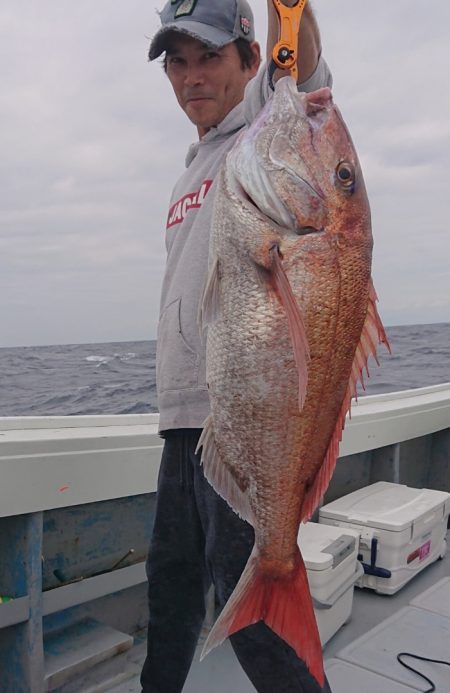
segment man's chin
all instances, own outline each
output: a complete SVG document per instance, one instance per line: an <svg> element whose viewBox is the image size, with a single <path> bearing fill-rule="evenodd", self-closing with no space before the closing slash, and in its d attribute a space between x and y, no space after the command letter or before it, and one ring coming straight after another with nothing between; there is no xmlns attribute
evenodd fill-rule
<svg viewBox="0 0 450 693"><path fill-rule="evenodd" d="M204 128L208 129L216 125L217 119L214 114L210 113L202 112L198 109L192 108L188 105L185 110L186 114L192 123L198 127Z"/></svg>

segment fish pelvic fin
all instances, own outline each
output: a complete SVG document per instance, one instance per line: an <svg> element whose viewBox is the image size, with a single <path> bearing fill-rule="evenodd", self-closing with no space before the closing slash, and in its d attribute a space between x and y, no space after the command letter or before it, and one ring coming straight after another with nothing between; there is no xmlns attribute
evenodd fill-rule
<svg viewBox="0 0 450 693"><path fill-rule="evenodd" d="M220 284L219 261L217 255L211 264L208 276L205 285L202 298L200 302L197 320L200 330L201 331L208 325L216 321L220 316Z"/></svg>
<svg viewBox="0 0 450 693"><path fill-rule="evenodd" d="M248 494L239 487L237 480L233 477L232 472L226 465L222 459L216 445L214 433L214 427L212 415L210 414L205 421L203 425L203 430L196 449L196 453L201 451L201 460L205 477L217 493L224 498L237 515L251 524L253 519L253 515L249 501Z"/></svg>
<svg viewBox="0 0 450 693"><path fill-rule="evenodd" d="M296 366L298 373L298 392L299 410L302 410L306 396L308 379L308 365L310 357L309 348L303 316L291 287L290 283L283 266L280 256L278 248L274 247L271 251L272 257L272 266L271 275L276 293L279 300L286 313Z"/></svg>
<svg viewBox="0 0 450 693"><path fill-rule="evenodd" d="M201 656L201 660L214 648L222 643L227 637L248 626L262 621L294 649L296 653L306 664L309 670L322 688L324 684L324 678L322 648L311 599L305 566L299 550L296 555L293 569L284 577L268 575L264 570L257 550L255 546L238 583L205 642Z"/></svg>
<svg viewBox="0 0 450 693"><path fill-rule="evenodd" d="M333 433L323 462L317 474L311 487L306 494L301 511L301 519L306 522L312 515L319 504L328 486L334 471L339 452L339 444L342 438L342 434L345 424L347 413L351 414L351 398L357 398L357 387L358 381L365 390L363 371L369 378L368 360L372 355L378 365L377 348L378 344L384 344L391 354L391 350L387 336L376 307L377 297L372 281L370 278L367 312L360 339L356 349L348 385Z"/></svg>

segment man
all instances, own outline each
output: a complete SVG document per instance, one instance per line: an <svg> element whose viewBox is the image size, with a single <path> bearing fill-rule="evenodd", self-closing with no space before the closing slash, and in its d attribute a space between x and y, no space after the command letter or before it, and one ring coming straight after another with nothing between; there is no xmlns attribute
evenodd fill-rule
<svg viewBox="0 0 450 693"><path fill-rule="evenodd" d="M157 356L157 379L161 434L165 439L159 479L155 523L148 559L149 609L148 653L141 678L144 693L180 693L187 677L205 615L205 595L213 582L217 601L222 608L235 587L253 546L253 529L235 515L204 478L195 448L209 408L205 371L205 344L197 324L198 307L207 271L210 226L216 175L242 128L253 119L271 93L266 68L260 69L260 46L254 39L253 15L246 0L169 0L160 15L162 26L151 42L149 57L152 61L165 52L164 68L182 110L197 128L199 140L187 151L186 169L173 190L168 216L166 241L168 257L162 293ZM260 621L229 638L241 665L259 693L318 693L319 687L295 652ZM330 73L320 54L319 31L309 5L305 6L299 35L299 88L306 92L332 83ZM268 0L268 58L278 38L278 16ZM274 79L284 74L279 70Z"/></svg>

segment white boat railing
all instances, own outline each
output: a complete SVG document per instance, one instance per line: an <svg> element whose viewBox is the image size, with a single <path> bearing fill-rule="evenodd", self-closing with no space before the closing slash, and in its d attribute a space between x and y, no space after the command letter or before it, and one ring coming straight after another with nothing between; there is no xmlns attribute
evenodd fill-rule
<svg viewBox="0 0 450 693"><path fill-rule="evenodd" d="M36 512L44 510L148 493L155 492L163 441L158 434L158 414L139 414L135 415L19 417L0 417L0 517ZM361 397L352 407L351 419L347 422L340 449L341 457L376 449L435 433L450 428L450 382L435 386L391 393Z"/></svg>

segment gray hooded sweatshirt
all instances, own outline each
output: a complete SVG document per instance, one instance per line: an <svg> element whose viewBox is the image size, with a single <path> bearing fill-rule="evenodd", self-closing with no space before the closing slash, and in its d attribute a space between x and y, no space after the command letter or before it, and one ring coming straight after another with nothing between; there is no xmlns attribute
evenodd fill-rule
<svg viewBox="0 0 450 693"><path fill-rule="evenodd" d="M241 129L250 123L261 109L271 93L268 83L266 66L262 66L256 77L247 84L244 100L233 109L218 126L213 128L199 141L190 146L186 159L186 169L174 188L169 207L166 229L167 266L163 283L157 341L157 386L160 417L160 431L181 428L201 428L209 412L209 402L206 381L206 335L200 333L197 316L208 268L209 241L216 177L228 151L232 148ZM299 90L309 92L332 84L331 73L322 57L315 71L308 81L299 86Z"/></svg>

